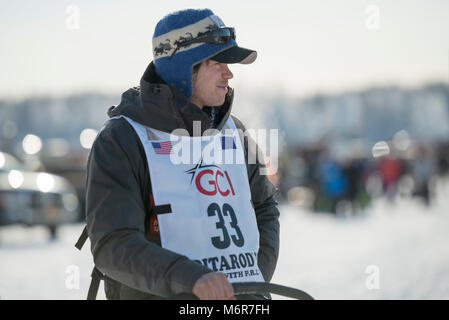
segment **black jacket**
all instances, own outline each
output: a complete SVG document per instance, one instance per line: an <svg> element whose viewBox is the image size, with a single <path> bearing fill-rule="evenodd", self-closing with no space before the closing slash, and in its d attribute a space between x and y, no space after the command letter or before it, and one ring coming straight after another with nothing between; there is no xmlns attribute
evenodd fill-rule
<svg viewBox="0 0 449 320"><path fill-rule="evenodd" d="M135 131L124 118L109 120L98 135L92 147L88 161L86 187L86 208L87 230L96 267L107 276L105 283L106 295L108 299L149 299L168 296L186 292L190 293L196 280L204 274L213 271L184 256L160 247L160 236L150 233L151 203L150 205L151 185L145 151ZM185 129L193 136L192 121L201 121L201 131L214 127L220 130L230 115L234 90L230 89L223 106L212 108L206 107L202 110L188 101L184 95L174 88L165 84L157 75L151 62L142 78L140 86L130 89L123 93L121 103L107 112L110 117L124 115L146 126L166 132L179 128ZM260 249L258 257L258 264L265 280L270 281L274 272L278 257L279 243L279 215L274 198L276 189L267 178L259 173L260 164L247 164L252 199L260 234ZM238 119L232 116L238 128L245 129ZM248 141L244 137L246 158L248 159L248 149Z"/></svg>

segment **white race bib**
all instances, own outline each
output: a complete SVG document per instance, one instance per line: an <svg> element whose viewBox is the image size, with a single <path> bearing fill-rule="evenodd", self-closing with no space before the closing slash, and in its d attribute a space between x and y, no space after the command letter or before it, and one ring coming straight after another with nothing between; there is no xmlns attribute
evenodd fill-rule
<svg viewBox="0 0 449 320"><path fill-rule="evenodd" d="M146 152L155 206L165 206L170 208L171 213L157 214L162 247L183 255L204 265L215 271L226 273L229 282L264 281L257 264L257 256L259 248L259 234L254 210L251 201L251 195L243 149L232 118L227 118L226 127L232 129L234 134L229 135L227 130L222 130L218 135L198 137L176 136L144 126L127 117L122 116L132 125L139 137ZM179 161L186 158L194 161ZM191 157L181 158L187 154ZM193 158L194 150L198 151Z"/></svg>

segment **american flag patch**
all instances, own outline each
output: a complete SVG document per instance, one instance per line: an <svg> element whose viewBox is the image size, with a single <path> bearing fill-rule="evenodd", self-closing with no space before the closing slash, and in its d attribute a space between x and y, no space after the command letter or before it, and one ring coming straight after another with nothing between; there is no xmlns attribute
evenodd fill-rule
<svg viewBox="0 0 449 320"><path fill-rule="evenodd" d="M156 154L165 155L172 154L173 152L171 141L166 141L164 142L152 142L152 145L154 150Z"/></svg>

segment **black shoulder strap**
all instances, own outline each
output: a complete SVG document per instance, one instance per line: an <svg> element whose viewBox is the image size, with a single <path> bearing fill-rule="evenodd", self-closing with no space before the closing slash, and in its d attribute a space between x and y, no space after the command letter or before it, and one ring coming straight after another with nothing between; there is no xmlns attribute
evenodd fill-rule
<svg viewBox="0 0 449 320"><path fill-rule="evenodd" d="M167 214L172 213L172 209L170 204L164 204L166 205L161 205L153 206L152 210L152 214L158 215L163 214Z"/></svg>
<svg viewBox="0 0 449 320"><path fill-rule="evenodd" d="M94 267L92 271L91 277L92 279L89 288L87 298L87 300L95 300L96 298L99 287L100 281L104 279L104 275L101 272L97 267ZM87 226L83 229L82 233L79 238L75 245L77 249L81 250L83 246L88 238Z"/></svg>
<svg viewBox="0 0 449 320"><path fill-rule="evenodd" d="M88 237L87 229L87 225L86 227L84 227L83 231L74 247L78 248L77 249L81 250Z"/></svg>
<svg viewBox="0 0 449 320"><path fill-rule="evenodd" d="M96 300L97 293L99 288L100 281L104 279L104 275L101 272L97 267L94 267L92 271L91 277L92 279L89 288L87 298L87 300Z"/></svg>

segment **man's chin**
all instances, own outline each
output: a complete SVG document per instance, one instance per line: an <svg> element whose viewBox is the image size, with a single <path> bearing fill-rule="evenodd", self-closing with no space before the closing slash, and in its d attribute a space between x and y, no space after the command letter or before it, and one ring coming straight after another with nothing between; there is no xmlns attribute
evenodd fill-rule
<svg viewBox="0 0 449 320"><path fill-rule="evenodd" d="M208 106L213 107L220 107L224 104L225 100L225 98L221 99L223 100L217 101L216 101L208 105Z"/></svg>

